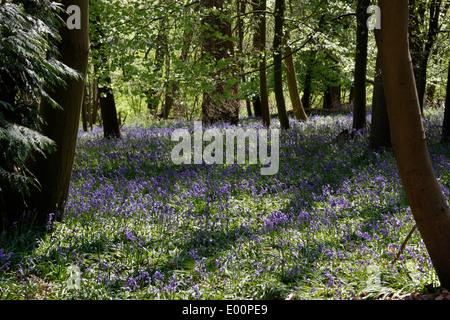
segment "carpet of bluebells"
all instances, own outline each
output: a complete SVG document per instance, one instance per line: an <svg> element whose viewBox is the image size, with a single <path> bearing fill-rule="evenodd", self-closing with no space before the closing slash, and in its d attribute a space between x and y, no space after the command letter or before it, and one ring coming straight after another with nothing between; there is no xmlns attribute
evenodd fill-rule
<svg viewBox="0 0 450 320"><path fill-rule="evenodd" d="M416 230L401 251L401 245L415 224L403 192L392 153L389 149L374 150L369 148L368 133L363 131L352 140L335 139L342 130L351 128L351 114L338 114L329 116L311 116L307 123L291 120L292 130L280 132L280 164L278 173L273 176L261 176L260 165L174 165L169 155L175 144L169 137L175 128L193 128L193 123L179 122L151 122L123 127L123 138L119 140L103 140L101 127L89 132L80 132L69 198L64 223L52 222L51 231L37 237L31 230L17 230L14 237L2 235L0 245L0 299L316 299L401 299L430 285L439 284L419 234ZM424 120L431 157L444 194L448 197L450 184L450 147L439 143L442 110L427 110ZM242 119L240 125L244 128L262 128L260 120ZM74 266L79 272L74 280Z"/></svg>

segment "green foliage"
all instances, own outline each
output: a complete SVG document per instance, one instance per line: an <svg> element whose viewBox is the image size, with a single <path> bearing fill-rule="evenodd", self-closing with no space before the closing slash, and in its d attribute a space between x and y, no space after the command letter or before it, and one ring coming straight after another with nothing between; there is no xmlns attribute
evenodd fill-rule
<svg viewBox="0 0 450 320"><path fill-rule="evenodd" d="M76 72L58 61L57 44L59 37L57 29L62 22L58 17L58 13L61 9L60 4L44 0L24 1L3 1L0 5L0 191L2 195L0 205L3 206L5 201L4 196L10 192L27 193L30 184L37 185L37 182L25 166L25 161L30 152L44 153L52 151L54 147L53 142L42 134L39 130L44 121L36 108L41 101L46 101L55 107L59 107L51 97L50 87L64 85L64 76L77 76Z"/></svg>
<svg viewBox="0 0 450 320"><path fill-rule="evenodd" d="M91 2L91 61L95 66L90 75L95 81L110 73L114 92L119 98L118 111L142 113L149 102L155 107L161 107L166 93L174 97L176 105L182 105L189 109L185 114L195 115L203 93L214 88L219 80L231 85L234 81L240 82L239 99L251 99L259 93L258 67L259 53L254 47L254 39L259 14L253 11L252 3L247 3L245 14L236 10L236 1L226 1L220 15L217 8L205 8L205 2L165 0L116 0L112 1L96 0ZM287 1L285 27L290 36L287 42L293 50L300 92L305 89L307 73L311 74L311 93L313 101L319 102L328 86L338 86L347 94L353 86L356 39L356 1L333 0L329 1ZM203 23L211 13L217 13L217 18L231 23L231 38L211 29L210 35L217 39L233 41L235 51L231 59L215 61L209 57L204 47L208 25ZM429 63L429 84L435 87L436 95L443 96L447 64L449 32L439 32ZM274 1L267 1L267 44L265 54L267 58L268 74L273 63L271 43L273 38L274 20L273 11ZM372 80L375 74L376 45L373 32L369 33L367 79ZM429 9L426 9L421 21L412 31L423 44L427 33ZM442 5L440 30L448 30L448 5ZM242 50L238 50L238 21L242 21L243 33ZM421 0L417 10L429 7L430 0ZM273 89L273 78L268 76L269 94ZM372 86L368 85L368 104L370 104ZM176 94L172 95L171 87L174 82L177 86ZM232 71L220 73L228 68Z"/></svg>

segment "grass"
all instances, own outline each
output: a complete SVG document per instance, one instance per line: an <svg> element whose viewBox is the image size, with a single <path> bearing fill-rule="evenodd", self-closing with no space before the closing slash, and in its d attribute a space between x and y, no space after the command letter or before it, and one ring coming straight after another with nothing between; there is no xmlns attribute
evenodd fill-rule
<svg viewBox="0 0 450 320"><path fill-rule="evenodd" d="M420 292L429 284L439 286L438 281L418 232L413 233L399 259L394 261L399 249L414 223L402 190L391 150L371 150L368 146L368 133L353 141L333 141L340 131L351 126L351 115L341 114L329 116L312 116L307 123L292 122L292 130L281 132L280 151L280 170L276 176L260 176L259 165L174 165L170 158L170 151L175 143L170 141L170 133L176 128L192 127L192 123L177 122L141 124L123 128L123 139L118 141L103 140L101 131L80 132L71 188L64 223L53 222L52 230L42 234L31 230L5 230L0 239L0 299L284 299L289 296L299 299L400 299L414 292ZM450 178L447 160L450 153L449 146L438 143L443 111L429 109L424 119L431 157L444 192L447 197ZM260 128L260 124L253 119L244 119L242 126Z"/></svg>

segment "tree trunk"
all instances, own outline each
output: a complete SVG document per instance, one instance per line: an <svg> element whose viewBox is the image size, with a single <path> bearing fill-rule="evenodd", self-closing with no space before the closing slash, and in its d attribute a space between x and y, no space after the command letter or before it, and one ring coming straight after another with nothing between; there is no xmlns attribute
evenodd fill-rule
<svg viewBox="0 0 450 320"><path fill-rule="evenodd" d="M166 93L164 110L163 112L163 116L166 120L168 117L171 109L172 109L179 90L179 86L177 82L173 81L170 85L170 92ZM183 44L180 56L180 60L184 62L187 60L192 40L193 30L186 28L183 33ZM175 117L177 112L174 110Z"/></svg>
<svg viewBox="0 0 450 320"><path fill-rule="evenodd" d="M99 98L98 81L94 81L92 91L93 108L91 117L92 125L95 125L97 122L97 118L99 106Z"/></svg>
<svg viewBox="0 0 450 320"><path fill-rule="evenodd" d="M99 89L99 96L103 124L104 138L121 138L120 128L118 120L116 106L114 97L111 87L110 89L111 80L109 76L105 79L107 86L101 87Z"/></svg>
<svg viewBox="0 0 450 320"><path fill-rule="evenodd" d="M155 40L156 46L153 68L154 69L148 72L153 72L153 74L161 74L161 70L164 63L164 59L166 55L167 47L167 36L165 28L166 22L164 18L160 23L158 34ZM147 108L149 109L150 113L156 116L158 113L158 108L160 103L161 97L162 92L154 89L151 87L146 91L147 103ZM147 59L148 54L150 49L145 55L144 59Z"/></svg>
<svg viewBox="0 0 450 320"><path fill-rule="evenodd" d="M369 17L367 13L367 9L370 4L370 0L358 0L356 13L357 17L357 39L355 63L354 86L354 96L353 119L353 129L358 130L365 128L366 124L366 80L367 58L368 29L366 23Z"/></svg>
<svg viewBox="0 0 450 320"><path fill-rule="evenodd" d="M439 18L441 10L441 0L432 1L430 7L430 12L429 29L424 49L422 56L422 59L419 64L419 73L418 92L419 102L422 110L423 109L427 80L427 73L428 63L431 53L433 47L436 40L439 29Z"/></svg>
<svg viewBox="0 0 450 320"><path fill-rule="evenodd" d="M261 13L255 13L256 21L254 31L253 29L252 46L254 51L257 55L257 62L254 63L252 67L258 70L262 55L261 48L261 41L260 34L261 20L262 18ZM260 92L254 95L252 100L253 104L253 111L256 117L262 117L261 108L261 103ZM258 12L260 9L260 0L252 1L252 8L253 12Z"/></svg>
<svg viewBox="0 0 450 320"><path fill-rule="evenodd" d="M120 129L118 120L114 95L111 88L111 78L109 74L109 64L108 57L105 53L104 41L106 38L102 29L101 21L101 17L97 15L96 20L97 21L96 34L97 38L93 38L93 42L92 46L97 55L95 58L93 64L94 72L97 76L103 66L103 69L104 75L96 80L96 90L94 90L94 113L96 117L98 110L98 106L100 107L103 129L105 138L121 138ZM101 83L101 79L105 75L104 83Z"/></svg>
<svg viewBox="0 0 450 320"><path fill-rule="evenodd" d="M208 10L208 14L203 20L203 40L202 49L206 59L212 59L212 63L216 65L221 61L229 60L234 55L233 44L231 37L231 25L226 17L227 15L223 8L223 0L201 0L201 5ZM221 122L228 122L232 124L237 124L239 120L239 112L240 106L239 102L235 97L238 89L236 83L229 83L221 79L221 76L232 73L235 66L230 65L222 70L216 70L211 76L215 78L217 82L214 89L203 93L202 110L202 119L203 123L210 124ZM224 98L225 95L231 95L231 97Z"/></svg>
<svg viewBox="0 0 450 320"><path fill-rule="evenodd" d="M416 83L421 110L423 110L427 79L427 70L429 58L439 30L439 18L441 11L442 0L436 0L428 4L424 2L420 3L416 6L416 1L410 1L410 14L412 18L410 31L410 35L412 47L412 56L416 81ZM424 40L421 39L420 27L425 23L425 14L428 7L430 11L430 15L428 23L429 28Z"/></svg>
<svg viewBox="0 0 450 320"><path fill-rule="evenodd" d="M40 182L41 190L34 188L30 190L30 195L28 200L29 208L34 210L35 217L34 224L41 225L47 221L48 215L52 213L57 214L57 219L62 221L65 205L68 195L71 178L80 118L85 86L84 80L70 78L66 80L67 86L56 87L51 96L63 109L56 109L45 102L39 107L47 125L43 126L43 133L56 142L57 150L45 157L39 154L35 155L27 160L27 166ZM70 5L77 5L81 10L81 29L69 29L62 26L60 30L61 41L59 45L60 61L70 67L81 72L85 77L88 63L89 43L89 0L63 0L62 3L65 9ZM63 21L67 21L67 14L62 14Z"/></svg>
<svg viewBox="0 0 450 320"><path fill-rule="evenodd" d="M353 106L354 104L354 87L353 85L350 89L348 103Z"/></svg>
<svg viewBox="0 0 450 320"><path fill-rule="evenodd" d="M175 99L174 100L174 95L177 90L177 85L176 83L171 81L167 86L164 103L163 113L162 116L164 119L168 119L170 112L173 107Z"/></svg>
<svg viewBox="0 0 450 320"><path fill-rule="evenodd" d="M437 179L429 155L421 115L420 107L408 43L408 0L380 0L381 18L381 29L376 31L376 39L379 50L383 81L386 97L391 128L392 146L396 159L403 186L415 220L442 286L446 288L450 287L450 210Z"/></svg>
<svg viewBox="0 0 450 320"><path fill-rule="evenodd" d="M448 76L446 94L445 108L443 125L442 132L442 142L446 142L450 141L450 62L449 65Z"/></svg>
<svg viewBox="0 0 450 320"><path fill-rule="evenodd" d="M86 113L88 124L91 130L93 129L92 112L92 107L93 93L93 89L92 87L88 82L87 86L87 90L85 94L87 95Z"/></svg>
<svg viewBox="0 0 450 320"><path fill-rule="evenodd" d="M260 117L262 116L261 107L261 100L260 95L256 95L253 99L253 112L254 110L255 117Z"/></svg>
<svg viewBox="0 0 450 320"><path fill-rule="evenodd" d="M266 18L267 0L259 0L259 9L261 12L258 20L260 45L259 50L261 56L259 66L259 74L260 82L259 86L260 90L260 112L263 120L263 124L267 127L269 127L271 123L268 94L267 72L266 69L267 65L266 50Z"/></svg>
<svg viewBox="0 0 450 320"><path fill-rule="evenodd" d="M87 106L89 102L89 99L87 90L87 86L85 86L84 91L84 98L83 100L81 112L82 122L83 131L87 132L88 131L87 118Z"/></svg>
<svg viewBox="0 0 450 320"><path fill-rule="evenodd" d="M284 38L285 46L285 55L286 57L284 61L286 68L286 75L288 83L289 92L293 110L297 120L307 121L308 118L303 107L302 100L301 100L297 82L296 71L291 48L287 41L289 37L289 32L286 32L285 39Z"/></svg>
<svg viewBox="0 0 450 320"><path fill-rule="evenodd" d="M381 147L390 147L391 145L390 127L389 120L383 83L382 79L379 58L377 55L376 68L376 73L374 79L374 84L372 106L372 120L370 136L370 146L375 149Z"/></svg>
<svg viewBox="0 0 450 320"><path fill-rule="evenodd" d="M285 129L289 129L289 119L286 110L284 95L283 84L283 80L282 55L283 51L282 47L283 39L283 26L284 22L285 0L275 0L275 24L273 44L274 52L273 56L274 62L274 89L278 112L278 116L280 121L280 126Z"/></svg>
<svg viewBox="0 0 450 320"><path fill-rule="evenodd" d="M237 25L238 39L239 39L238 44L238 52L237 56L239 60L239 69L244 70L245 63L244 62L245 60L243 47L244 39L244 28L243 20L241 16L245 14L246 10L246 1L242 0L236 0L236 11L238 15ZM251 117L252 115L252 111L250 101L247 97L245 101L246 103L246 107L248 116ZM246 83L246 78L243 74L241 78L242 83Z"/></svg>
<svg viewBox="0 0 450 320"><path fill-rule="evenodd" d="M308 63L305 78L304 89L303 91L302 102L304 109L310 109L311 107L310 98L311 94L312 78L312 68Z"/></svg>
<svg viewBox="0 0 450 320"><path fill-rule="evenodd" d="M323 108L325 109L329 109L333 108L333 100L331 92L331 89L328 85L324 93L323 100Z"/></svg>
<svg viewBox="0 0 450 320"><path fill-rule="evenodd" d="M324 93L324 97L323 108L326 109L331 109L336 107L340 105L341 103L341 87L339 86L328 86L325 91Z"/></svg>

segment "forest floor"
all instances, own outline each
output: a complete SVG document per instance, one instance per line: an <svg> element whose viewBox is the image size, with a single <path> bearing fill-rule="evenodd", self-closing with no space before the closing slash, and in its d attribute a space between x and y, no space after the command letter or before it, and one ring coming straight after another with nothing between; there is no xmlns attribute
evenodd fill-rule
<svg viewBox="0 0 450 320"><path fill-rule="evenodd" d="M80 133L66 215L63 223L54 222L48 227L53 230L38 236L30 230L11 230L0 237L0 299L277 299L302 300L449 299L448 291L441 289L419 234L415 231L401 251L401 246L414 224L398 175L394 158L390 149L373 150L369 148L368 131L349 139L335 139L343 130L351 128L351 114L335 114L326 116L312 116L305 124L291 119L292 129L280 133L279 171L274 175L261 175L259 163L242 165L174 164L170 153L178 142L171 141L171 134L176 128L193 130L193 122L155 122L124 127L121 140L104 140L100 128ZM424 120L431 157L445 196L449 197L450 179L450 146L439 143L443 109L427 109ZM242 119L241 128L264 129L257 119ZM219 125L218 130L226 130L229 126Z"/></svg>

